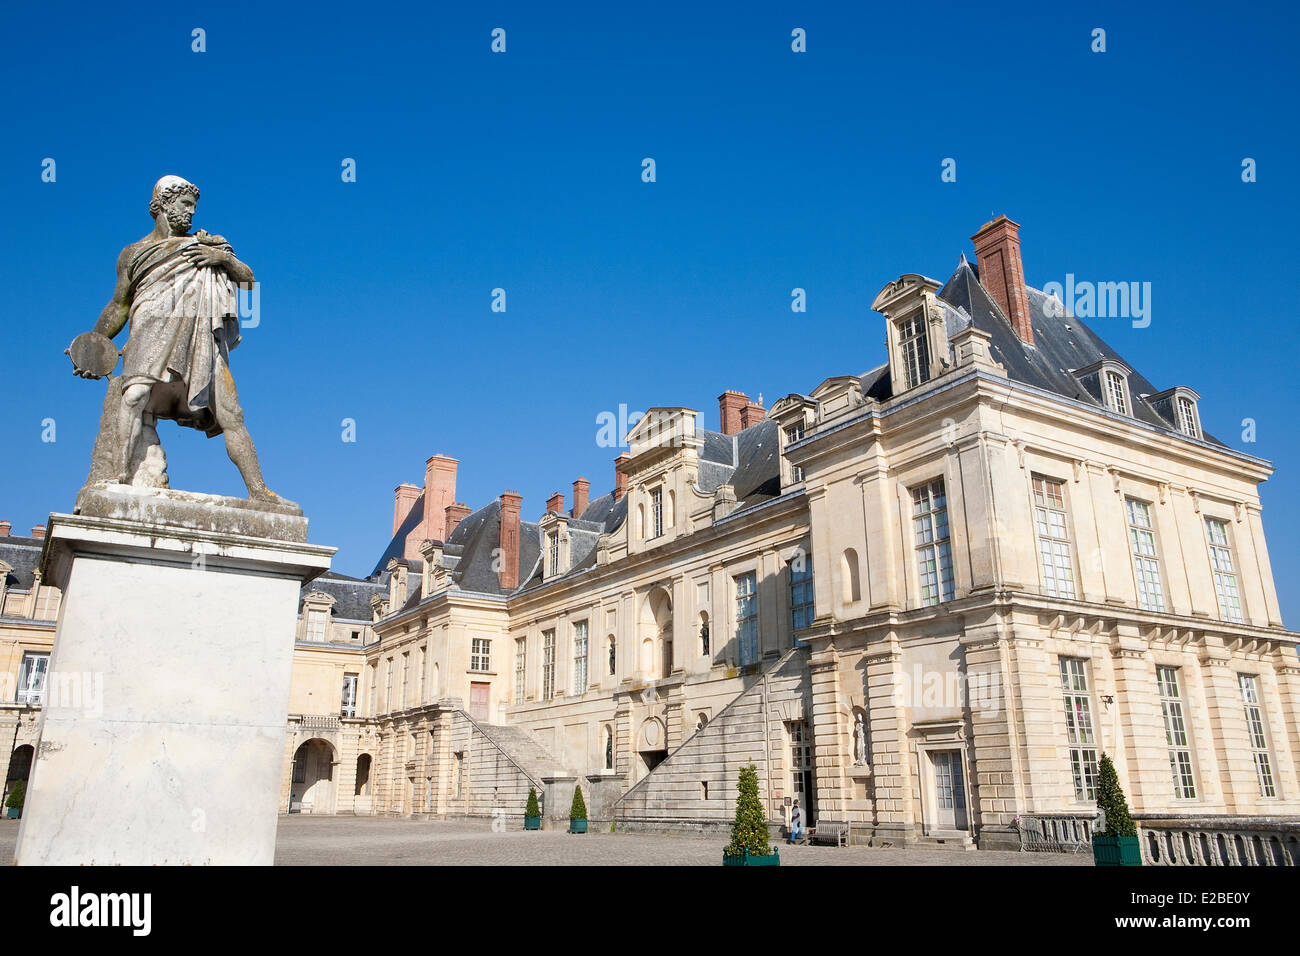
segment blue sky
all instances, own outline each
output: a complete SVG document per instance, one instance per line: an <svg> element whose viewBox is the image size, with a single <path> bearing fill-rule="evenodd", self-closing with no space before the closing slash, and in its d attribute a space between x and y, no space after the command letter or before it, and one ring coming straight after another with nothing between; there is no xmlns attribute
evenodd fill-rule
<svg viewBox="0 0 1300 956"><path fill-rule="evenodd" d="M195 225L225 235L262 282L261 324L247 331L231 363L270 486L305 506L316 542L338 546L337 570L365 575L389 538L394 485L423 480L423 460L436 451L460 458L459 497L475 508L509 487L521 492L527 517L582 473L596 495L612 488L614 450L596 444L600 412L681 404L699 409L705 427L717 427L716 395L728 387L771 399L883 361L883 320L868 308L880 286L907 271L947 278L977 227L998 212L1019 220L1028 283L1078 278L1152 282L1152 325L1097 319L1090 324L1156 385L1197 388L1205 427L1230 445L1273 460L1279 472L1263 488L1265 523L1285 618L1294 626L1300 607L1300 461L1289 315L1299 253L1294 9L1194 3L1139 9L1139 4L910 6L771 4L626 6L410 5L312 3L293 10L270 4L200 7L8 6L3 15L0 275L10 298L0 348L0 514L21 532L70 505L86 474L104 385L73 378L63 348L93 323L111 291L117 251L149 231L148 192L159 175L176 172L203 189ZM242 495L221 443L163 424L173 486ZM790 313L791 288L807 289L807 314ZM1241 182L1242 158L1258 161L1258 183ZM792 28L806 29L808 53L790 51ZM494 27L507 30L507 53L489 51ZM1107 30L1107 52L1090 52L1092 28ZM957 159L957 182L940 182L943 158ZM206 29L207 53L191 52L192 28ZM656 159L657 183L641 182L642 158ZM507 313L489 310L495 287L507 290ZM1257 442L1242 444L1242 418L1257 421ZM356 159L357 182L342 182L342 159ZM356 420L356 443L341 441L343 419ZM55 183L40 179L45 157L57 161ZM43 420L56 421L56 441L42 442Z"/></svg>

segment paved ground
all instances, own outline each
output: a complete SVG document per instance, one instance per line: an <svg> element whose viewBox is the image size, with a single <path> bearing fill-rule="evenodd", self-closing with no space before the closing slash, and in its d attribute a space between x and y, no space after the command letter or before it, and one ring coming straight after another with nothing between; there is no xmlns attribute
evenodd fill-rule
<svg viewBox="0 0 1300 956"><path fill-rule="evenodd" d="M464 821L424 822L382 817L314 816L282 816L279 821L276 865L719 865L725 839L714 836L674 835L595 832L573 836L563 831L526 832L515 830L496 834L487 823ZM1091 854L1072 855L923 849L841 848L779 845L783 866L822 865L1092 865ZM0 861L11 861L18 822L3 819L0 823Z"/></svg>

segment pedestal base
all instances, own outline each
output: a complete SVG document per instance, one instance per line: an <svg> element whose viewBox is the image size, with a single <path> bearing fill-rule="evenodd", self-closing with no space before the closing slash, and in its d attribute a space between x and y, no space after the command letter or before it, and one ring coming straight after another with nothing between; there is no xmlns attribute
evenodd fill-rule
<svg viewBox="0 0 1300 956"><path fill-rule="evenodd" d="M15 852L17 864L272 864L300 584L327 570L334 549L210 530L113 518L52 515L43 560L46 581L63 589L63 602L50 664L40 735Z"/></svg>

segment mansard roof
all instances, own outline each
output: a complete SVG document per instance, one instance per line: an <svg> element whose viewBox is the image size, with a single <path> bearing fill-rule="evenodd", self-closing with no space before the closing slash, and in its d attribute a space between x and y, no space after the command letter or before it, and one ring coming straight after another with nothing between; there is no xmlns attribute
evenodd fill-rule
<svg viewBox="0 0 1300 956"><path fill-rule="evenodd" d="M369 600L377 593L386 598L388 593L386 582L380 582L377 578L363 579L347 576L331 571L319 576L303 587L300 597L299 608L301 612L302 598L313 592L321 592L331 595L335 600L331 613L335 619L368 622L373 618Z"/></svg>
<svg viewBox="0 0 1300 956"><path fill-rule="evenodd" d="M42 539L26 537L6 536L0 538L0 560L13 569L5 574L5 583L7 587L22 590L29 590L34 582L34 574L38 567L44 543Z"/></svg>
<svg viewBox="0 0 1300 956"><path fill-rule="evenodd" d="M1103 360L1116 361L1134 369L1082 320L1061 309L1047 307L1052 298L1038 289L1026 287L1035 344L1027 345L1017 336L1006 316L979 281L977 267L963 259L937 295L944 309L949 335L972 323L990 336L990 355L1005 367L1009 378L1073 399L1101 407L1102 403L1086 389L1073 373ZM1162 392L1135 369L1127 378L1135 419L1177 433L1177 423L1165 418L1147 398ZM1204 440L1221 445L1219 441L1203 431Z"/></svg>

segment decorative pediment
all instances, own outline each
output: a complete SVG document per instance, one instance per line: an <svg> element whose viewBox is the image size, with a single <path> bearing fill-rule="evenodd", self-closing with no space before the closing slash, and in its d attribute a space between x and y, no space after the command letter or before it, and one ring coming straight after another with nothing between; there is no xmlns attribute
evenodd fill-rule
<svg viewBox="0 0 1300 956"><path fill-rule="evenodd" d="M645 412L626 437L634 458L646 451L664 447L678 447L695 440L695 422L697 411L687 408L655 407Z"/></svg>
<svg viewBox="0 0 1300 956"><path fill-rule="evenodd" d="M884 286L873 301L872 309L888 316L897 311L899 306L927 293L933 294L942 288L942 283L928 277L917 274L906 274Z"/></svg>

